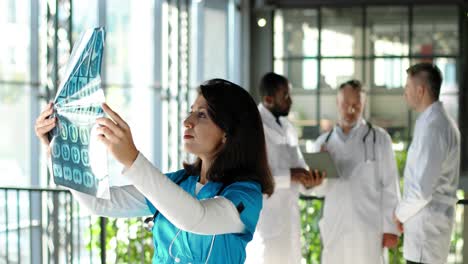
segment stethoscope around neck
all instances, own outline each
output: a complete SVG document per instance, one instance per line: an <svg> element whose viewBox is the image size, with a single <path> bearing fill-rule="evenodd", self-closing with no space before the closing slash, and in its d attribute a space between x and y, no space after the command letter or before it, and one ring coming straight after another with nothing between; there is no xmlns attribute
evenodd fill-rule
<svg viewBox="0 0 468 264"><path fill-rule="evenodd" d="M375 150L376 138L376 134L375 130L370 122L366 122L368 128L366 133L363 137L362 140L364 147L364 154L365 162L371 162L375 161L376 154ZM369 159L368 154L368 150L366 142L368 137L372 132L372 140L373 144L372 149L372 157L373 158ZM324 142L324 145L328 144L329 141L333 133L335 128L332 128L332 129L327 136Z"/></svg>
<svg viewBox="0 0 468 264"><path fill-rule="evenodd" d="M145 228L146 229L151 232L154 226L156 219L159 214L159 213L158 209L156 211L152 217L149 217L144 220L144 224ZM172 254L172 247L177 238L181 232L179 228L176 234L172 240L168 248L168 253L170 257L174 260L174 262L178 263L182 262L180 258ZM206 259L204 263L207 264L211 256L213 248L216 235L212 235L211 243L210 246ZM223 184L220 188L216 193L215 196L219 196L225 188L227 186ZM179 185L188 178L188 175L185 175L175 183ZM188 262L188 264L191 264L191 262Z"/></svg>

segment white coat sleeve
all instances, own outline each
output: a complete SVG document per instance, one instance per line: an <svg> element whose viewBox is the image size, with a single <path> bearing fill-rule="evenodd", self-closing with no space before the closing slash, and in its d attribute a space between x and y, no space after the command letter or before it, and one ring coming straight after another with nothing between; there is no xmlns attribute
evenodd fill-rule
<svg viewBox="0 0 468 264"><path fill-rule="evenodd" d="M405 173L405 185L404 196L395 213L397 218L403 223L416 214L431 201L434 190L433 186L437 179L441 174L442 163L446 154L445 144L442 129L433 125L427 127L421 134L421 138L414 140L418 140L416 147L411 153L413 156L408 155Z"/></svg>
<svg viewBox="0 0 468 264"><path fill-rule="evenodd" d="M71 189L69 189L75 199L92 214L106 217L125 218L147 216L152 214L146 202L145 197L133 186L127 185L129 186L113 187L110 188L110 200L102 199Z"/></svg>
<svg viewBox="0 0 468 264"><path fill-rule="evenodd" d="M380 135L383 139L380 145L382 147L381 151L382 155L379 164L379 172L382 188L381 207L383 214L383 233L399 234L397 227L393 219L394 213L401 197L399 183L399 178L396 161L392 147L392 142L390 137L386 132Z"/></svg>
<svg viewBox="0 0 468 264"><path fill-rule="evenodd" d="M218 197L202 200L197 200L162 173L156 168L140 153L134 163L123 174L168 220L178 228L185 231L199 234L208 235L231 233L241 233L245 231L245 227L235 206L231 201L223 197Z"/></svg>
<svg viewBox="0 0 468 264"><path fill-rule="evenodd" d="M275 183L275 190L280 189L285 189L290 188L291 184L291 174L289 166L288 168L278 166L278 162L273 158L278 156L277 149L275 143L271 142L268 142L268 137L266 137L266 146L268 161L269 167L270 165L270 170L274 179ZM265 125L263 129L268 129Z"/></svg>
<svg viewBox="0 0 468 264"><path fill-rule="evenodd" d="M145 216L151 215L151 211L146 203L145 198L134 186L127 185L129 186L113 187L110 188L110 200L98 198L66 187L64 187L71 192L73 196L79 203L83 207L90 213L95 215L107 217L118 217L125 218ZM48 167L51 176L53 174L51 168L52 161L49 156Z"/></svg>
<svg viewBox="0 0 468 264"><path fill-rule="evenodd" d="M327 196L326 195L330 189L331 186L334 185L337 180L338 179L329 179L325 178L321 184L312 188L307 190L307 193L321 197ZM317 138L317 139L314 143L313 148L313 152L320 152L321 148L324 143L325 139L328 135L328 131L327 133L323 134Z"/></svg>

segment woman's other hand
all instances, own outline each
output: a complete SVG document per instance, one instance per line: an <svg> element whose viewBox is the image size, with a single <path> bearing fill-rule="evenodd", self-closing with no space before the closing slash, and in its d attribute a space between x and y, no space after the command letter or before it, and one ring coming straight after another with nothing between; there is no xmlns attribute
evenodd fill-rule
<svg viewBox="0 0 468 264"><path fill-rule="evenodd" d="M41 143L47 147L49 150L49 145L50 143L48 137L48 133L55 127L57 122L57 117L51 118L48 117L53 114L53 103L49 103L45 109L44 109L36 120L35 125L35 130L36 136L40 139Z"/></svg>
<svg viewBox="0 0 468 264"><path fill-rule="evenodd" d="M103 117L96 120L96 124L101 125L97 129L98 135L98 139L105 144L112 155L127 169L131 166L138 156L138 151L135 146L133 140L130 128L126 122L105 103L102 106L104 111L110 118Z"/></svg>

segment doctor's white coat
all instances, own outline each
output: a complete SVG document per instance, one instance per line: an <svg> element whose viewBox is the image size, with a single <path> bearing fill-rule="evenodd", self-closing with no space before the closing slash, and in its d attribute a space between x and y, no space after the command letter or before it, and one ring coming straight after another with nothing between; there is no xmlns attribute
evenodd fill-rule
<svg viewBox="0 0 468 264"><path fill-rule="evenodd" d="M373 264L384 263L384 250L382 246L382 238L384 233L398 234L397 228L393 220L393 214L400 198L399 179L390 136L383 129L374 126L375 136L375 143L373 143L374 133L370 131L364 144L363 139L368 131L368 127L365 121L361 121L345 136L339 127L335 126L326 146L334 161L340 177L336 179L326 179L321 185L314 188L314 192L319 196L325 196L323 216L319 224L323 244L322 255L322 264L356 264ZM316 140L316 148L319 150L329 133L325 133Z"/></svg>
<svg viewBox="0 0 468 264"><path fill-rule="evenodd" d="M404 258L416 262L436 264L446 263L449 251L451 235L455 217L456 191L458 187L460 160L460 133L455 123L447 114L441 102L435 102L422 113L416 121L413 140L409 149L404 176L404 193L403 198L396 211L397 218L404 223Z"/></svg>
<svg viewBox="0 0 468 264"><path fill-rule="evenodd" d="M247 259L245 263L254 264L260 264L264 263L273 264L298 264L301 260L300 225L300 212L298 204L299 192L302 186L291 181L290 168L308 168L299 149L297 132L291 123L284 117L280 117L281 126L276 122L275 118L270 111L260 104L258 108L263 122L266 140L268 160L275 182L275 189L273 195L268 198L264 198L263 206L255 234L253 239L247 246Z"/></svg>

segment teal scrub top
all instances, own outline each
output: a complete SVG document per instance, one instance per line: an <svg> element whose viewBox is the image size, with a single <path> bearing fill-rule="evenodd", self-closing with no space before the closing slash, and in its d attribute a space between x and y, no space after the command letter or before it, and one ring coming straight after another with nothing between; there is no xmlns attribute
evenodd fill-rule
<svg viewBox="0 0 468 264"><path fill-rule="evenodd" d="M175 263L173 264L185 263L200 264L205 263L244 263L246 256L245 249L248 242L251 241L257 224L263 200L260 183L250 181L241 181L225 186L219 196L222 196L229 200L237 207L240 212L240 217L246 228L244 233L235 233L215 235L211 253L209 254L212 242L213 235L200 235L180 230L165 218L161 213L156 217L153 229L154 253L152 263ZM178 185L194 197L200 200L211 198L217 195L218 191L222 188L222 184L218 182L208 182L195 196L195 188L200 176L190 176ZM166 174L172 181L177 182L184 177L185 170L181 170L173 173ZM149 200L146 201L153 215L157 210ZM172 256L169 253L169 248L172 242L171 252ZM208 262L206 261L209 256Z"/></svg>

